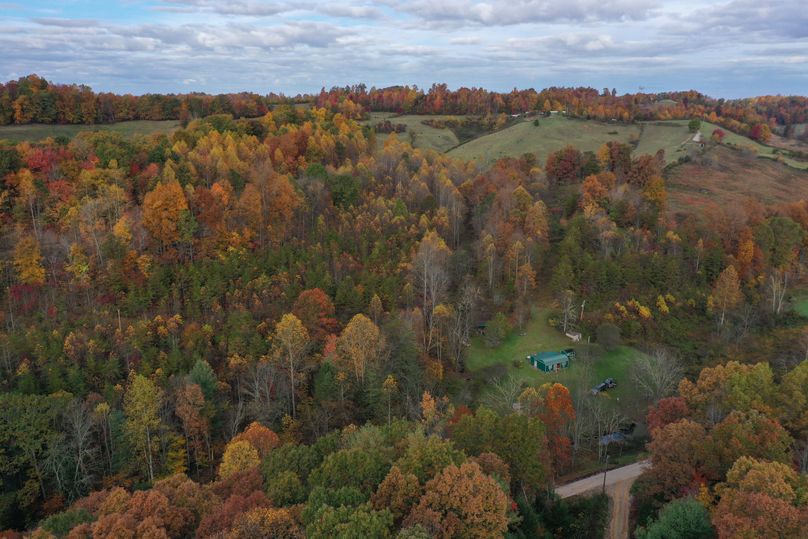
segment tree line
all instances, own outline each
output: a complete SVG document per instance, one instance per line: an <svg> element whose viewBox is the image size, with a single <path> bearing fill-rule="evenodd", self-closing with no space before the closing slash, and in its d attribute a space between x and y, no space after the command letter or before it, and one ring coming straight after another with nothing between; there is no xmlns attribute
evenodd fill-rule
<svg viewBox="0 0 808 539"><path fill-rule="evenodd" d="M54 124L85 124L108 123L132 120L180 120L184 125L192 119L225 112L237 118L261 116L278 104L308 103L338 111L351 118L360 118L367 110L415 114L485 115L562 112L572 117L621 122L702 118L765 143L773 130L793 133L795 126L808 122L808 98L797 96L763 96L737 100L715 99L695 91L627 94L618 96L615 90L587 88L550 88L539 91L531 89L499 93L479 88L461 88L451 91L446 84L434 84L426 91L415 86L399 86L379 89L358 85L321 91L317 94L289 96L273 93L262 95L247 92L213 95L199 93L173 94L119 95L107 92L98 93L83 85L55 84L33 74L0 85L0 125L37 123Z"/></svg>
<svg viewBox="0 0 808 539"><path fill-rule="evenodd" d="M247 92L213 95L200 93L180 94L170 94L120 95L108 92L94 92L89 86L70 84L55 84L33 74L0 85L0 125L37 123L50 124L102 124L134 120L181 120L184 124L192 119L220 113L230 114L236 117L258 117L266 113L274 104L300 102L300 96L296 99L272 93L264 96Z"/></svg>

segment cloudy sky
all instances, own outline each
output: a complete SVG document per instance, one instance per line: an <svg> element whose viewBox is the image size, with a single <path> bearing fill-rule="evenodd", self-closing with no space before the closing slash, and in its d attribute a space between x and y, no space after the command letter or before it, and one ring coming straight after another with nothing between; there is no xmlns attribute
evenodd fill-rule
<svg viewBox="0 0 808 539"><path fill-rule="evenodd" d="M717 97L808 93L808 0L397 0L324 2L320 1L208 0L0 0L0 79L9 80L34 72L52 81L85 83L97 90L138 93L203 91L310 92L326 87L364 82L370 87L412 83L425 88L434 82L496 89L580 85L615 88L620 92L696 89Z"/></svg>

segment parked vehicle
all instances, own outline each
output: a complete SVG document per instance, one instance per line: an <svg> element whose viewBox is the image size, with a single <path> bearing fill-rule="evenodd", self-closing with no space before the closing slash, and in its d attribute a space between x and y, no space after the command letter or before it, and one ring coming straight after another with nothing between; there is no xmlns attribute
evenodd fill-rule
<svg viewBox="0 0 808 539"><path fill-rule="evenodd" d="M609 389L613 389L617 386L617 382L612 378L606 378L605 380L593 388L592 387L591 394L596 395Z"/></svg>
<svg viewBox="0 0 808 539"><path fill-rule="evenodd" d="M614 432L602 436L599 440L599 445L604 446L614 443L620 444L626 442L626 436L621 432Z"/></svg>

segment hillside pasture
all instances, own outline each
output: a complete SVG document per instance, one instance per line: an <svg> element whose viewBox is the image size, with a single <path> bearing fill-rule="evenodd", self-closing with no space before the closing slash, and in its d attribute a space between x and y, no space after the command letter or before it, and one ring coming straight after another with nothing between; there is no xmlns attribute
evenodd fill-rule
<svg viewBox="0 0 808 539"><path fill-rule="evenodd" d="M457 136L448 128L439 129L424 124L423 120L432 119L436 120L449 118L449 116L408 115L398 116L392 113L375 112L369 114L369 118L363 122L372 127L386 119L395 124L403 124L407 126L407 132L396 134L399 139L408 143L412 141L415 148L435 150L442 153L459 144ZM380 148L391 135L377 132L377 144Z"/></svg>
<svg viewBox="0 0 808 539"><path fill-rule="evenodd" d="M785 138L774 133L768 143L768 145L788 151L803 152L808 152L808 143L802 141L794 138Z"/></svg>
<svg viewBox="0 0 808 539"><path fill-rule="evenodd" d="M654 155L662 148L665 152L666 162L670 163L687 154L687 150L684 143L692 138L693 134L688 129L686 123L672 122L649 122L640 124L642 129L641 135L637 146L633 152L638 155L647 154ZM709 137L709 133L705 133L703 129L701 134Z"/></svg>
<svg viewBox="0 0 808 539"><path fill-rule="evenodd" d="M670 163L688 154L688 149L684 143L692 138L693 134L688 131L688 120L669 120L642 123L643 129L639 142L635 150L634 154L653 154L660 149L665 149L666 162ZM802 169L808 168L808 162L798 161L783 155L774 146L761 144L745 136L732 132L706 121L702 121L700 131L704 141L710 141L713 131L721 128L725 134L722 144L729 147L744 150L751 150L761 157L780 161L793 168ZM792 149L799 149L797 145Z"/></svg>
<svg viewBox="0 0 808 539"><path fill-rule="evenodd" d="M779 153L778 149L772 146L762 144L749 138L727 130L709 122L702 121L701 133L709 139L713 131L719 128L723 130L726 134L723 140L722 144L732 147L743 149L748 148L754 149L760 157L779 161L793 168L800 169L808 169L808 162L800 161L784 156Z"/></svg>
<svg viewBox="0 0 808 539"><path fill-rule="evenodd" d="M765 204L774 204L791 202L808 194L808 172L797 170L769 159L756 158L754 154L733 148L720 146L710 149L707 154L675 168L668 172L666 181L669 197L669 206L672 211L691 210L695 207L708 207L714 204L719 204L725 207L741 203L750 198Z"/></svg>
<svg viewBox="0 0 808 539"><path fill-rule="evenodd" d="M401 141L412 142L416 148L431 149L462 160L474 161L484 168L505 157L519 157L528 153L535 155L539 164L543 165L548 155L570 144L582 151L595 151L606 142L616 140L634 146L634 155L655 154L663 148L668 164L693 153L695 146L685 144L692 138L687 119L626 124L569 118L561 115L538 118L539 126L534 125L533 119L519 120L502 130L477 136L473 133L459 134L448 128L437 128L426 125L423 121L453 118L445 115L397 115L393 113L373 112L363 123L373 126L386 119L407 126L407 131L397 135ZM723 143L729 147L753 152L760 157L776 160L793 168L808 169L808 162L800 161L779 154L777 148L761 144L743 136L723 129L726 134ZM709 142L712 132L720 126L703 121L700 130L704 139ZM377 144L380 148L391 135L377 133Z"/></svg>
<svg viewBox="0 0 808 539"><path fill-rule="evenodd" d="M39 141L47 138L63 136L71 139L81 132L94 131L109 131L120 133L126 138L157 133L170 133L177 129L181 123L177 120L152 121L148 120L137 120L110 124L74 125L64 125L36 124L0 126L0 140L5 140L12 143L16 143L24 141Z"/></svg>
<svg viewBox="0 0 808 539"><path fill-rule="evenodd" d="M571 144L582 151L595 151L604 143L611 140L616 140L627 143L639 137L641 130L639 125L631 125L571 119L559 115L539 118L539 125L535 126L532 120L523 121L502 130L477 138L450 150L447 155L464 160L473 160L482 166L487 166L504 157L519 157L527 153L533 153L537 158L539 163L543 165L548 155Z"/></svg>

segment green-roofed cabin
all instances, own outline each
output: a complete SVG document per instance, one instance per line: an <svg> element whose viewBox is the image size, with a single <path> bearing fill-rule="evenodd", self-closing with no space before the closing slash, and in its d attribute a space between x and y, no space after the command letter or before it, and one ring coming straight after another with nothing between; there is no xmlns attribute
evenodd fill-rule
<svg viewBox="0 0 808 539"><path fill-rule="evenodd" d="M574 358L574 349L565 349L567 350L552 352L540 352L526 357L533 367L545 372L551 372L560 370L560 369L569 367L570 360Z"/></svg>

